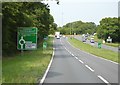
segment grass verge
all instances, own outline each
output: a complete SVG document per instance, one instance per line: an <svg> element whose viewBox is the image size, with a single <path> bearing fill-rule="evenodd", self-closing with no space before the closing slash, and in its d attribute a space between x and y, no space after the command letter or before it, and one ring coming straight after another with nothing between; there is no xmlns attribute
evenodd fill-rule
<svg viewBox="0 0 120 85"><path fill-rule="evenodd" d="M38 49L33 51L27 51L23 53L25 54L21 55L19 54L15 56L9 57L11 56L7 57L3 57L2 66L3 67L2 70L3 71L2 78L2 83L38 83L38 80L41 79L47 67L52 56L53 48L53 42L52 44L53 39L51 36L47 41L48 48L43 51L42 46L42 44L39 44Z"/></svg>
<svg viewBox="0 0 120 85"><path fill-rule="evenodd" d="M90 44L86 44L74 38L72 39L69 38L68 41L74 46L80 49L95 55L100 57L105 58L109 60L111 60L115 62L118 62L118 54L119 53L115 52L108 50L104 49L100 48L102 49L89 45Z"/></svg>

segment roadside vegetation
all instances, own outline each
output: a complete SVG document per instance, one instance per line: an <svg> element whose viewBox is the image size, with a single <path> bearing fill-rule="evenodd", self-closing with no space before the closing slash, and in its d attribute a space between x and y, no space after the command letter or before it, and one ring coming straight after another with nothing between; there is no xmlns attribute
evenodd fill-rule
<svg viewBox="0 0 120 85"><path fill-rule="evenodd" d="M82 50L90 53L103 58L114 61L114 62L118 62L118 52L114 52L109 50L104 49L95 47L84 43L74 38L70 39L69 37L68 41L74 46Z"/></svg>
<svg viewBox="0 0 120 85"><path fill-rule="evenodd" d="M3 57L7 55L12 55L17 53L20 52L16 49L17 47L16 42L17 44L17 28L20 27L37 27L38 29L37 37L38 41L42 41L44 37L46 37L50 33L54 33L54 31L57 27L57 24L54 23L54 19L52 15L50 13L49 5L47 4L45 4L41 2L11 2L13 3L9 2L2 2L2 37L3 35L2 40L2 51Z"/></svg>
<svg viewBox="0 0 120 85"><path fill-rule="evenodd" d="M2 70L3 74L2 72L2 83L38 83L38 82L42 77L48 65L52 55L53 49L52 50L53 46L53 37L49 37L47 41L47 47L48 45L47 49L44 49L43 51L42 44L43 43L39 43L38 49L33 51L27 51L22 54L18 54L13 56L3 57L2 66L3 67Z"/></svg>
<svg viewBox="0 0 120 85"><path fill-rule="evenodd" d="M104 44L115 47L118 47L119 45L119 43L115 42L117 43L112 43L104 42L106 43L102 43ZM98 38L95 34L94 39L96 42L103 41L103 39L98 39Z"/></svg>
<svg viewBox="0 0 120 85"><path fill-rule="evenodd" d="M68 23L62 27L59 27L58 29L62 34L67 35L83 35L81 34L90 35L94 35L94 33L97 33L95 37L96 42L97 41L100 41L105 40L106 42L109 36L112 40L112 43L105 43L108 45L117 47L119 42L120 42L120 37L119 39L120 33L120 28L119 30L120 22L120 16L119 18L115 17L106 17L104 18L103 18L99 21L100 25L97 25L93 22L88 22L76 21Z"/></svg>

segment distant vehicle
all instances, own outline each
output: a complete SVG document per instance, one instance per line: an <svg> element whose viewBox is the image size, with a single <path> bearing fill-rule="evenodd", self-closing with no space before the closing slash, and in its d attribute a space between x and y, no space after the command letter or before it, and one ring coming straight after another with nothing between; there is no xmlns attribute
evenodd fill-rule
<svg viewBox="0 0 120 85"><path fill-rule="evenodd" d="M83 37L82 42L86 42L86 39L84 38Z"/></svg>
<svg viewBox="0 0 120 85"><path fill-rule="evenodd" d="M86 42L86 37L82 36L82 42Z"/></svg>
<svg viewBox="0 0 120 85"><path fill-rule="evenodd" d="M86 37L88 37L87 33L85 36Z"/></svg>
<svg viewBox="0 0 120 85"><path fill-rule="evenodd" d="M87 40L88 36L87 34L82 34L82 41L85 42Z"/></svg>
<svg viewBox="0 0 120 85"><path fill-rule="evenodd" d="M90 42L93 43L95 42L93 37L92 39L91 37Z"/></svg>
<svg viewBox="0 0 120 85"><path fill-rule="evenodd" d="M60 39L60 32L55 32L55 37L58 39Z"/></svg>
<svg viewBox="0 0 120 85"><path fill-rule="evenodd" d="M55 38L60 39L60 36L56 35L58 36Z"/></svg>
<svg viewBox="0 0 120 85"><path fill-rule="evenodd" d="M60 36L60 32L55 32L55 37Z"/></svg>

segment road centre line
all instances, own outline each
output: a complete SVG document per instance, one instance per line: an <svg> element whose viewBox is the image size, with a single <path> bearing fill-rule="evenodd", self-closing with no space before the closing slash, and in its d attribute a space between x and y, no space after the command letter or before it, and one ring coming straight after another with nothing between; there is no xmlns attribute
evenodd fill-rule
<svg viewBox="0 0 120 85"><path fill-rule="evenodd" d="M84 65L91 71L94 72L94 70L90 67L88 65Z"/></svg>
<svg viewBox="0 0 120 85"><path fill-rule="evenodd" d="M71 55L74 56L74 54Z"/></svg>
<svg viewBox="0 0 120 85"><path fill-rule="evenodd" d="M78 50L90 55L100 59L108 61L115 64L119 64L118 63L107 59L101 57L97 57L97 56L87 52L81 50L77 48L67 41L72 47Z"/></svg>
<svg viewBox="0 0 120 85"><path fill-rule="evenodd" d="M70 53L72 52L69 52L69 51L65 46L63 47L73 56L80 62L83 64L85 63L81 60L77 58L79 57L77 57L73 54Z"/></svg>
<svg viewBox="0 0 120 85"><path fill-rule="evenodd" d="M77 59L79 58L75 56L76 60Z"/></svg>
<svg viewBox="0 0 120 85"><path fill-rule="evenodd" d="M73 54L64 46L65 49L74 57L81 63L83 64L85 63L81 60L77 58L79 57L77 57Z"/></svg>
<svg viewBox="0 0 120 85"><path fill-rule="evenodd" d="M112 85L106 80L101 76L99 74L97 77L102 80L102 81L108 85ZM73 54L64 46L65 49L73 56L80 62L83 64L84 62L81 60L77 58L79 57L77 57ZM89 53L83 51L77 48L72 45L67 41L72 47L83 52L91 55L98 58L98 57ZM94 70L92 68L87 65L84 66L90 70L90 71L94 72ZM112 62L116 64L117 63L103 58L100 59L106 60ZM60 41L61 41L61 40L60 39ZM62 44L63 44L63 43L62 42Z"/></svg>
<svg viewBox="0 0 120 85"><path fill-rule="evenodd" d="M78 50L88 54L101 59L104 60L108 61L115 64L119 64L115 62L110 60L99 57L96 56L87 52L81 50L75 47L70 43L67 41L72 47ZM102 81L108 85L111 85L107 80L102 77L103 76L98 75L97 77L102 80ZM87 65L84 65L93 72L94 70ZM82 63L80 59L79 61Z"/></svg>
<svg viewBox="0 0 120 85"><path fill-rule="evenodd" d="M82 64L85 63L81 60L78 61L81 62Z"/></svg>
<svg viewBox="0 0 120 85"><path fill-rule="evenodd" d="M102 76L98 75L98 79L99 78L108 85L111 85L108 81L103 78Z"/></svg>

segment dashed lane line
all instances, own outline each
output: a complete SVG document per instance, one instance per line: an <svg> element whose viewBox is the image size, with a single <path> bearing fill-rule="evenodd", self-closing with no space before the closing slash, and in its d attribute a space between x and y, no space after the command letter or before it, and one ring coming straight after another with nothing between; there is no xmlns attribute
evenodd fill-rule
<svg viewBox="0 0 120 85"><path fill-rule="evenodd" d="M77 59L79 58L75 56L76 60Z"/></svg>
<svg viewBox="0 0 120 85"><path fill-rule="evenodd" d="M101 57L97 57L97 56L87 52L81 50L72 45L71 43L67 41L68 45L69 44L74 48L85 53L93 56L103 60L108 61L115 64L119 64L118 63L107 59Z"/></svg>
<svg viewBox="0 0 120 85"><path fill-rule="evenodd" d="M102 77L103 76L98 75L98 79L99 78L105 83L108 85L111 85L107 80Z"/></svg>
<svg viewBox="0 0 120 85"><path fill-rule="evenodd" d="M88 65L84 65L91 71L94 72L94 70L90 67Z"/></svg>
<svg viewBox="0 0 120 85"><path fill-rule="evenodd" d="M71 55L74 56L74 54Z"/></svg>
<svg viewBox="0 0 120 85"><path fill-rule="evenodd" d="M80 61L83 65L85 63L83 61L79 59L79 63Z"/></svg>
<svg viewBox="0 0 120 85"><path fill-rule="evenodd" d="M98 75L97 77L100 79L105 83L108 85L112 85L105 79L102 76ZM74 56L74 54L71 53L65 46L64 47L71 55L74 56L74 58L76 58L80 62L83 64L85 63L82 60L78 59L78 57ZM84 66L87 68L91 71L94 72L94 70L90 66L87 65ZM67 41L73 47L81 51L81 50L73 46ZM109 60L106 59L103 59L109 61ZM116 64L115 62L112 62ZM85 53L87 53L86 51ZM95 55L94 55L96 57ZM83 51L84 52L84 51ZM89 54L89 53L88 53ZM92 55L92 54L91 54ZM110 61L111 62L111 61Z"/></svg>

